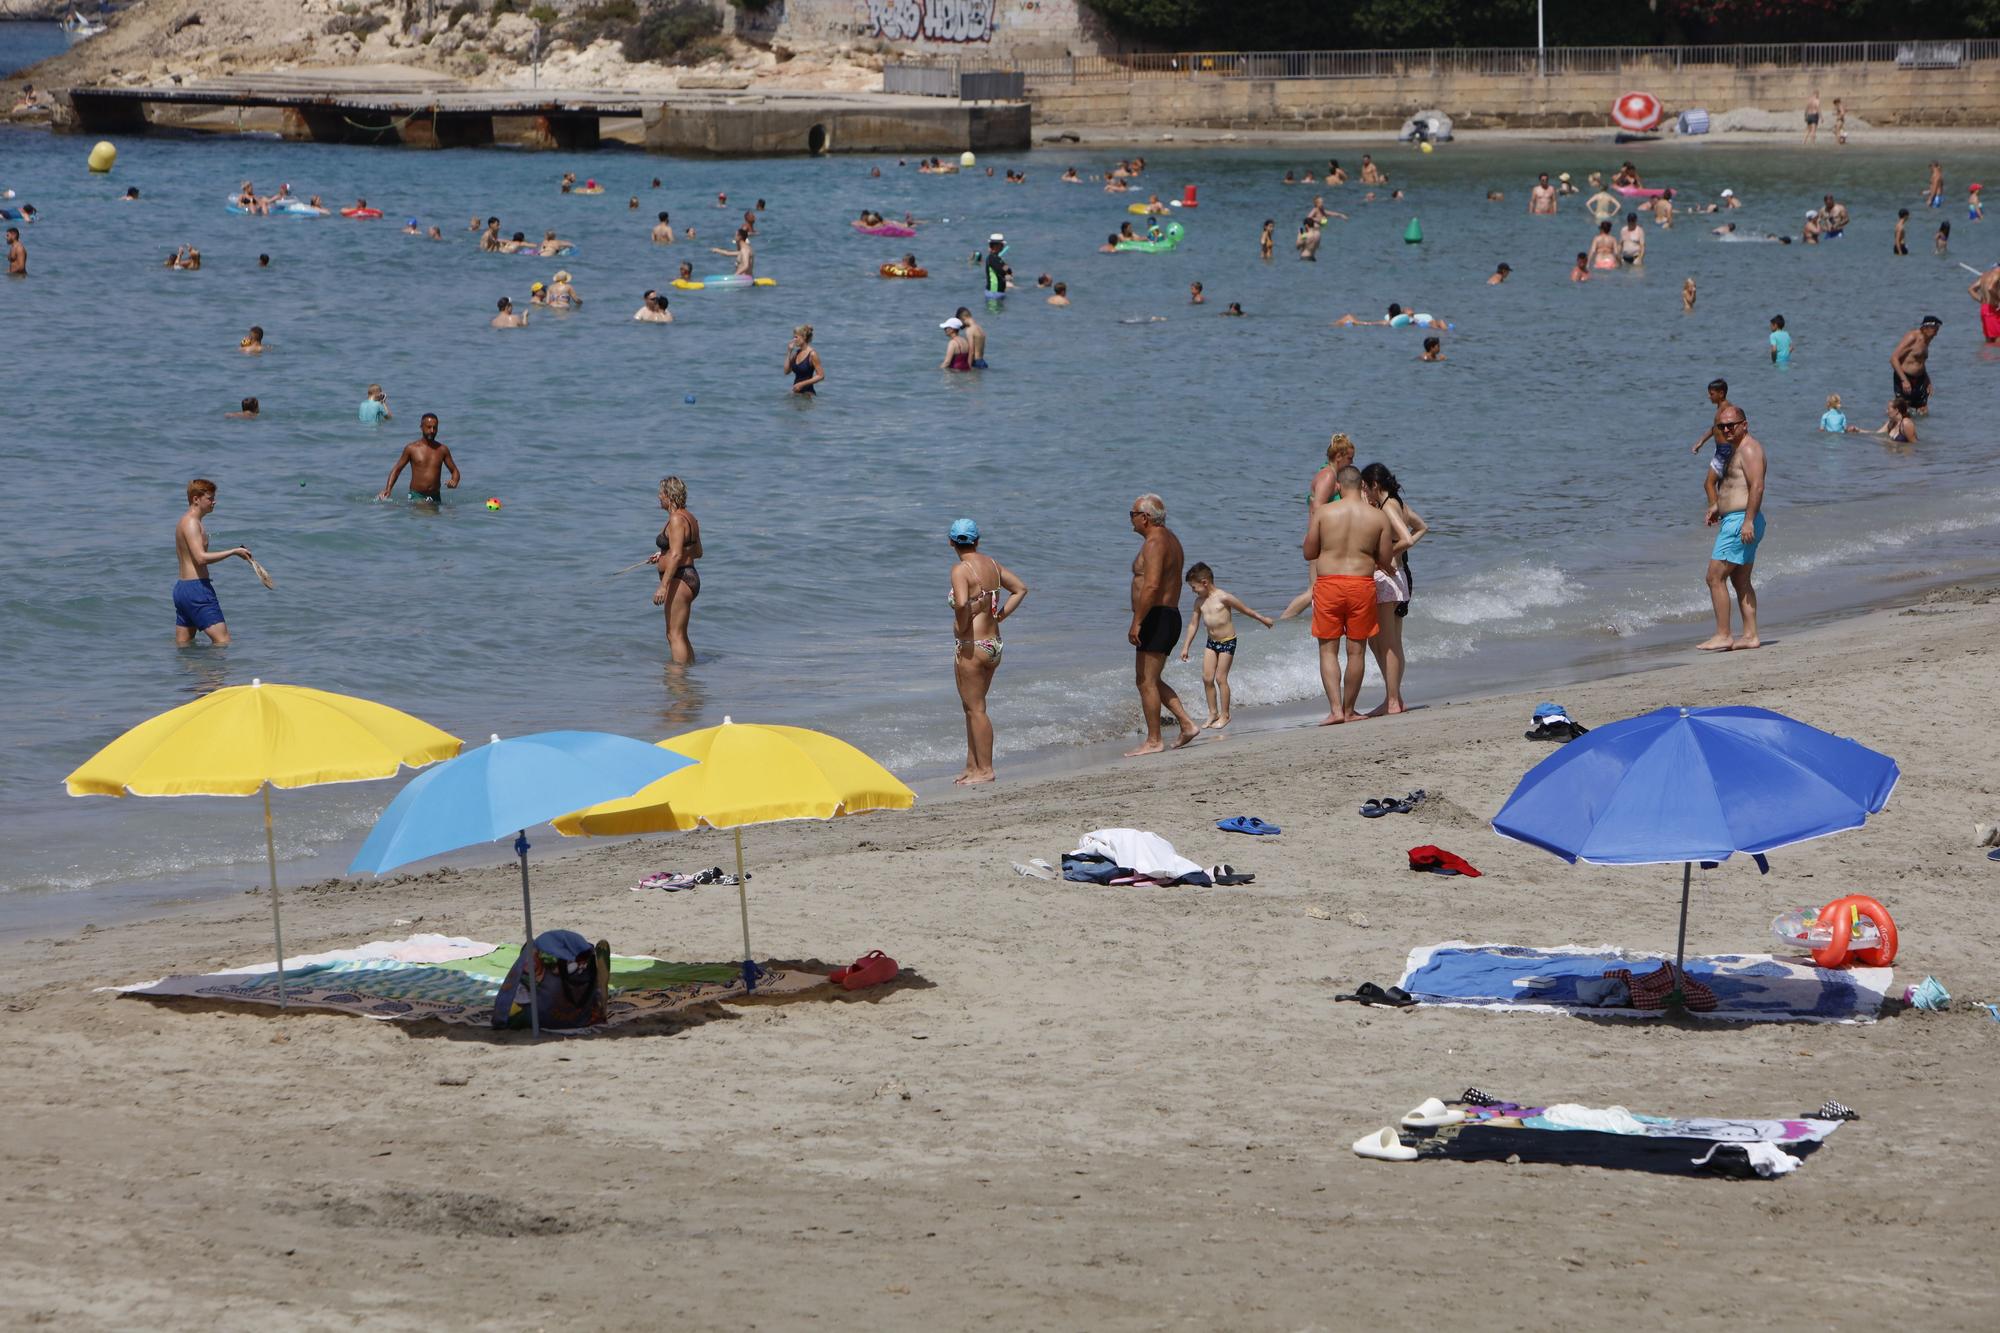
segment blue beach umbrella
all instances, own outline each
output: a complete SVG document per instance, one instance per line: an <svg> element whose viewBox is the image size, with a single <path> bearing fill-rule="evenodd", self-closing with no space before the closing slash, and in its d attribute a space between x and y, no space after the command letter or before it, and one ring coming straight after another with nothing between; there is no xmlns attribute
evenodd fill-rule
<svg viewBox="0 0 2000 1333"><path fill-rule="evenodd" d="M504 740L495 735L490 743L430 769L408 783L384 811L348 868L351 873L379 873L426 857L515 834L514 850L520 858L527 957L534 947L525 829L591 804L626 797L696 761L638 740L599 732L555 731ZM539 1016L530 975L531 1025L538 1036Z"/></svg>
<svg viewBox="0 0 2000 1333"><path fill-rule="evenodd" d="M1686 920L1693 863L1713 865L1741 851L1758 857L1773 849L1862 826L1867 816L1884 809L1900 774L1891 757L1764 708L1730 706L1702 708L1668 707L1600 727L1560 747L1527 773L1491 823L1499 835L1542 848L1573 863L1620 865L1681 862L1684 872L1676 967L1684 962Z"/></svg>

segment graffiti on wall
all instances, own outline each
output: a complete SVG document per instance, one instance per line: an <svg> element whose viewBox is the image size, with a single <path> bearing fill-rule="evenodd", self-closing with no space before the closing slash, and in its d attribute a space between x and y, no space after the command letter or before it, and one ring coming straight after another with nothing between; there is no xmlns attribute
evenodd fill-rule
<svg viewBox="0 0 2000 1333"><path fill-rule="evenodd" d="M924 40L955 43L988 42L992 39L995 0L868 0L868 23L872 36L893 41Z"/></svg>

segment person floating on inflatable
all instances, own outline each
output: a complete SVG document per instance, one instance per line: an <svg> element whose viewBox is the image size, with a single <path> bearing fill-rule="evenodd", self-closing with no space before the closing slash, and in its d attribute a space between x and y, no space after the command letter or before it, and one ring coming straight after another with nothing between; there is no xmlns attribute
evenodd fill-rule
<svg viewBox="0 0 2000 1333"><path fill-rule="evenodd" d="M1373 326L1399 328L1411 327L1451 329L1455 327L1451 322L1427 313L1407 312L1400 304L1390 303L1387 308L1387 317L1383 320L1363 320L1352 314L1348 314L1333 322L1333 327L1348 327Z"/></svg>

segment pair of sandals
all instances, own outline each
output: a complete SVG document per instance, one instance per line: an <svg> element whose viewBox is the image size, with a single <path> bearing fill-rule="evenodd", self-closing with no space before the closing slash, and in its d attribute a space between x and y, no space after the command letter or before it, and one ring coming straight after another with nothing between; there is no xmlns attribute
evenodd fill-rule
<svg viewBox="0 0 2000 1333"><path fill-rule="evenodd" d="M850 966L833 970L828 977L828 981L851 991L877 986L895 980L901 971L898 963L878 949L863 956Z"/></svg>
<svg viewBox="0 0 2000 1333"><path fill-rule="evenodd" d="M1334 999L1338 1002L1347 1001L1356 1002L1369 1006L1405 1008L1415 1006L1418 1002L1411 994L1399 986L1384 988L1373 982L1364 982L1357 986L1353 993L1336 995Z"/></svg>
<svg viewBox="0 0 2000 1333"><path fill-rule="evenodd" d="M1405 1143L1395 1127L1386 1126L1361 1137L1351 1147L1356 1156L1377 1160L1398 1161L1414 1161L1420 1154L1414 1146ZM1400 1125L1403 1129L1421 1132L1434 1130L1463 1123L1467 1118L1464 1112L1450 1108L1438 1098L1430 1097L1400 1118Z"/></svg>
<svg viewBox="0 0 2000 1333"><path fill-rule="evenodd" d="M1254 873L1239 872L1231 865L1225 863L1209 867L1206 872L1216 886L1241 886L1253 883L1256 877Z"/></svg>
<svg viewBox="0 0 2000 1333"><path fill-rule="evenodd" d="M1367 799L1358 811L1363 818L1377 818L1390 814L1409 814L1428 798L1425 789L1417 789L1400 798L1379 797Z"/></svg>

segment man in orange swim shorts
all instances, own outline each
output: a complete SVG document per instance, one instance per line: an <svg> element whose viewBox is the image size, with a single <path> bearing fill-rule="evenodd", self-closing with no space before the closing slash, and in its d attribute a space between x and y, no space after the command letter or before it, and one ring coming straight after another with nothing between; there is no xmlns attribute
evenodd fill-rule
<svg viewBox="0 0 2000 1333"><path fill-rule="evenodd" d="M1379 632L1374 574L1378 568L1394 575L1392 531L1385 515L1368 501L1359 470L1350 464L1340 470L1335 480L1339 498L1315 508L1303 541L1303 553L1314 569L1312 635L1319 641L1319 671L1330 709L1321 726L1360 720L1363 715L1355 710L1365 671L1365 643ZM1344 638L1348 643L1344 674L1339 660L1339 643Z"/></svg>

